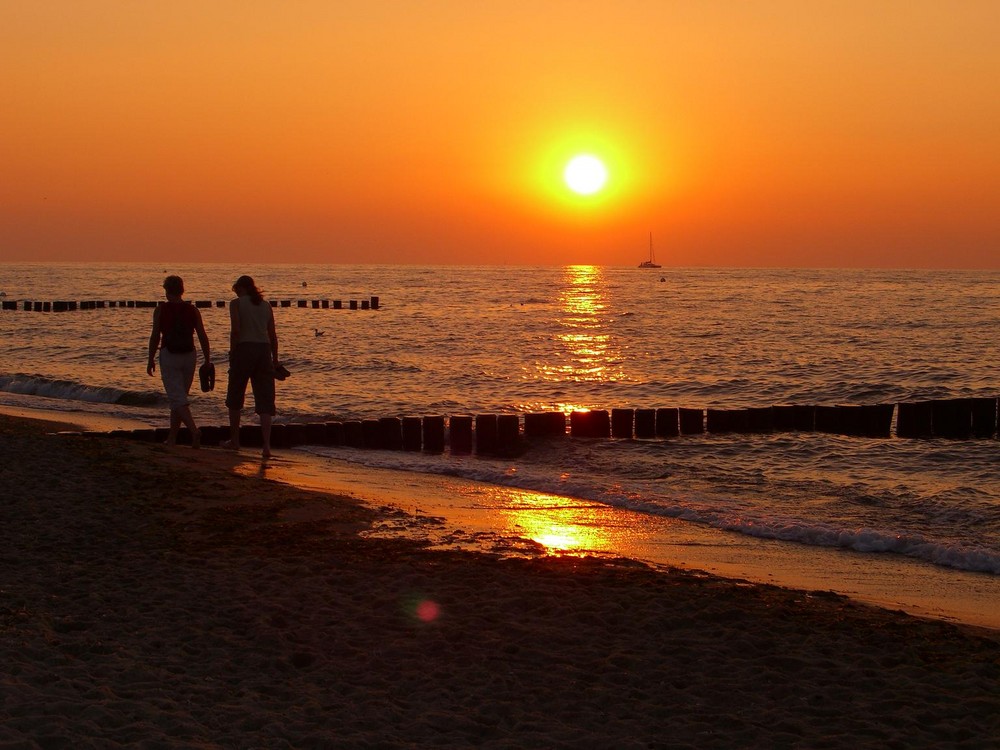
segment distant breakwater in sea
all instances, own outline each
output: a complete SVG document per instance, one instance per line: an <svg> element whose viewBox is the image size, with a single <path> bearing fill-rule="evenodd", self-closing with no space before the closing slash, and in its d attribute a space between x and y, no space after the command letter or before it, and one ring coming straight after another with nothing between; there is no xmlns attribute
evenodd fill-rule
<svg viewBox="0 0 1000 750"><path fill-rule="evenodd" d="M9 311L38 312L65 312L104 309L152 309L164 304L164 300L65 300L49 301L27 300L3 300L0 304L0 310ZM300 308L325 309L376 310L380 309L380 297L372 296L366 299L358 300L354 299L346 300L336 299L285 299L268 301L272 308ZM228 304L223 300L197 300L192 302L198 309L223 308Z"/></svg>

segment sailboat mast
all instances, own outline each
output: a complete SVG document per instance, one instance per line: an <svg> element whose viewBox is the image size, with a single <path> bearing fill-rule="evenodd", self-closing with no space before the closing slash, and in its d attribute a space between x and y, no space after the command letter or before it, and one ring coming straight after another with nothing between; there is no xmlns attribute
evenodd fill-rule
<svg viewBox="0 0 1000 750"><path fill-rule="evenodd" d="M655 263L655 259L653 249L652 234L650 230L649 238L650 261Z"/></svg>

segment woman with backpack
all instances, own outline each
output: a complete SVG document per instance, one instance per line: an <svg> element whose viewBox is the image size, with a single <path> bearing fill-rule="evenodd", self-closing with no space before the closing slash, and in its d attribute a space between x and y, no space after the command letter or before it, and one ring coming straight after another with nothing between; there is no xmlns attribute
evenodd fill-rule
<svg viewBox="0 0 1000 750"><path fill-rule="evenodd" d="M156 369L155 355L159 348L160 375L170 404L170 428L166 443L170 446L175 445L179 428L183 423L190 431L193 448L200 447L200 432L191 413L188 396L193 380L197 361L193 338L197 334L206 365L211 362L210 346L200 312L194 305L183 300L184 288L183 280L179 276L171 275L164 280L163 285L167 301L154 311L147 367L147 374L152 376Z"/></svg>

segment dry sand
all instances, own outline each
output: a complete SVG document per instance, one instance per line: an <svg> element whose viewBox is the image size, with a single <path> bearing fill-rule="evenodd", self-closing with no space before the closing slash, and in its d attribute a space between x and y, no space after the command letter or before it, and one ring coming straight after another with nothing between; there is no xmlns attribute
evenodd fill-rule
<svg viewBox="0 0 1000 750"><path fill-rule="evenodd" d="M575 747L1000 747L1000 634L863 606L840 597L744 583L681 571L656 571L628 562L571 558L501 560L477 553L429 551L411 540L362 538L358 532L383 522L379 512L350 501L232 472L240 458L231 453L42 434L52 425L0 416L0 502L4 511L0 531L0 748Z"/></svg>

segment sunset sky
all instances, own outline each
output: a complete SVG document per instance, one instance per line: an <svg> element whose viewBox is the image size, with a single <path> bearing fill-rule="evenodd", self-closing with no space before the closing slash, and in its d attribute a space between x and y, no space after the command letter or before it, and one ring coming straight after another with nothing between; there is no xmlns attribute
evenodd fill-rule
<svg viewBox="0 0 1000 750"><path fill-rule="evenodd" d="M649 232L663 266L1000 267L1000 3L995 0L686 1L656 0L424 0L192 0L0 0L0 260L120 260L633 265L646 258ZM579 153L597 156L608 170L605 186L589 196L572 193L561 175L568 160Z"/></svg>

